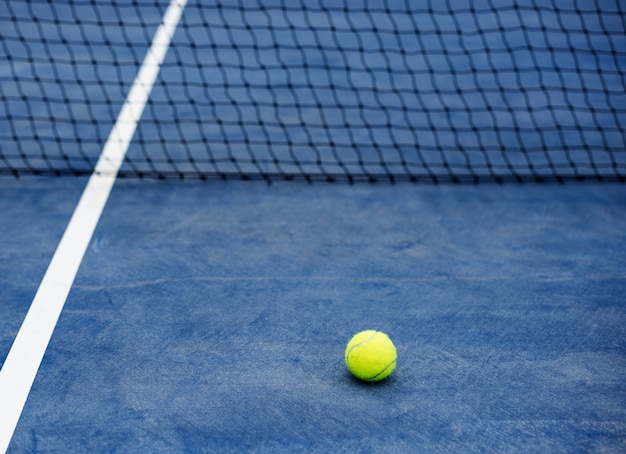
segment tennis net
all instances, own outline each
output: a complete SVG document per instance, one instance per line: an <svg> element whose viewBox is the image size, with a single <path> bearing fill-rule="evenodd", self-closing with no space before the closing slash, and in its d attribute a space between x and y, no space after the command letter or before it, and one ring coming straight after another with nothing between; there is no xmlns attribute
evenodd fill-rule
<svg viewBox="0 0 626 454"><path fill-rule="evenodd" d="M406 0L207 0L188 3L120 173L121 177L226 179L465 182L600 180L626 182L626 4L619 0L574 1ZM168 2L155 0L58 0L38 1L6 0L0 6L0 148L0 174L20 176L30 174L79 175L91 173Z"/></svg>

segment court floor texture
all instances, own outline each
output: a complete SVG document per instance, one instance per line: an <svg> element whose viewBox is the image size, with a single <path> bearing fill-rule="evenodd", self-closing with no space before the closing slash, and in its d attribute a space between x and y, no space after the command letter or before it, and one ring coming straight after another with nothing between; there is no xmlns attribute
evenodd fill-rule
<svg viewBox="0 0 626 454"><path fill-rule="evenodd" d="M8 452L579 452L625 452L626 441L626 191L623 185L605 184L437 186L421 185L228 182L117 181L90 243L27 400ZM82 191L86 178L0 178L0 365L4 361ZM345 369L343 353L350 336L363 329L383 330L393 339L398 351L397 370L379 384L360 383Z"/></svg>

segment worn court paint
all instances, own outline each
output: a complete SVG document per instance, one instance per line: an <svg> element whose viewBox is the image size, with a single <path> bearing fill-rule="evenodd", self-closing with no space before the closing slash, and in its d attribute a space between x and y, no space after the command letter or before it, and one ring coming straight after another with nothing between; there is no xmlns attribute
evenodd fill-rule
<svg viewBox="0 0 626 454"><path fill-rule="evenodd" d="M449 187L227 183L174 183L119 181L84 260L12 443L15 452L49 449L63 451L257 451L265 452L383 450L388 452L623 451L626 441L626 306L626 194L621 186L603 185ZM398 367L390 379L376 385L358 383L345 368L343 354L351 334L370 327L390 334L398 350Z"/></svg>
<svg viewBox="0 0 626 454"><path fill-rule="evenodd" d="M18 180L11 178L0 178L0 369L3 363L20 326L26 314L57 245L86 183L86 178L61 179L57 178L35 178L25 177Z"/></svg>

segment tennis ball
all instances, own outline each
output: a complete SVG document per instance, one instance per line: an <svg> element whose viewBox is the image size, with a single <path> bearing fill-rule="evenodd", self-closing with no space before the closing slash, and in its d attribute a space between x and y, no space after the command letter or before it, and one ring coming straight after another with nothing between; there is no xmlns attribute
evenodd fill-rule
<svg viewBox="0 0 626 454"><path fill-rule="evenodd" d="M348 368L353 375L362 380L370 382L374 382L382 380L391 374L395 368L397 355L395 346L386 334L373 330L367 330L358 333L352 337L346 348L345 355L345 361Z"/></svg>

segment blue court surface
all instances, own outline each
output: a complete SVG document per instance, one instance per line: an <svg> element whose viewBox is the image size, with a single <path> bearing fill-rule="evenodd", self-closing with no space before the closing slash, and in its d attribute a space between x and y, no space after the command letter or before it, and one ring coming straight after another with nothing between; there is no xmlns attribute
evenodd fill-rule
<svg viewBox="0 0 626 454"><path fill-rule="evenodd" d="M624 1L536 1L280 0L59 0L44 2L0 1L0 397L0 453L174 452L625 453L626 447L626 9ZM352 335L367 328L386 332L398 348L397 368L389 378L374 384L356 380L344 365L344 350Z"/></svg>
<svg viewBox="0 0 626 454"><path fill-rule="evenodd" d="M50 451L256 451L512 452L621 452L626 446L626 193L622 185L460 186L273 184L244 182L186 183L118 181L89 247L15 433L9 452ZM1 180L3 227L1 272L3 293L1 355L5 354L63 229L68 209L84 181L71 179ZM343 364L343 351L352 333L372 327L390 334L399 352L397 371L380 384L365 384L353 379Z"/></svg>

